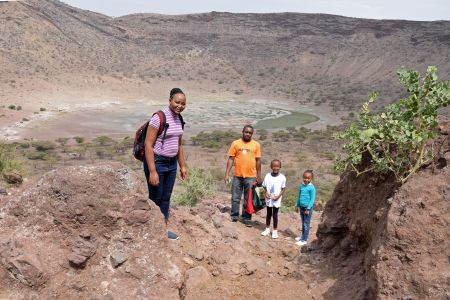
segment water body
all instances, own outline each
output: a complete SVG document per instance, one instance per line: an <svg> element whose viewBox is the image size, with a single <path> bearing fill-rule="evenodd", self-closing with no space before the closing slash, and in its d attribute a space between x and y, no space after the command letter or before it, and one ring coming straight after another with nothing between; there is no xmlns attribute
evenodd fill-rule
<svg viewBox="0 0 450 300"><path fill-rule="evenodd" d="M75 136L92 137L101 135L116 136L132 136L137 128L150 117L152 113L165 107L165 104L159 104L141 101L122 103L117 102L95 107L79 108L73 111L60 112L47 120L33 123L20 129L18 134L24 138L47 139L54 139L60 137L71 137ZM307 122L314 122L319 118L308 113L308 109L304 107L286 107L286 104L281 102L252 100L248 101L226 100L228 101L207 101L189 102L187 108L183 114L189 134L195 134L201 131L214 130L241 129L243 125L248 124L256 125L259 121L264 121L264 128L270 128L270 119L279 120L284 116L288 116L297 113L305 113ZM279 128L278 124L272 128Z"/></svg>

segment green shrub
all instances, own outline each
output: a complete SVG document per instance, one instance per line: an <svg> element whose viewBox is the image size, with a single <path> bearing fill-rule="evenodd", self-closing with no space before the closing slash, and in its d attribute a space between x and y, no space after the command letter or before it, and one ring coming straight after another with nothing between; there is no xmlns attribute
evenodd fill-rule
<svg viewBox="0 0 450 300"><path fill-rule="evenodd" d="M358 174L370 171L383 173L392 172L395 176L398 182L403 183L422 166L432 161L434 156L433 145L429 141L436 136L437 120L438 109L450 105L450 81L437 81L436 68L431 66L422 81L417 71L401 69L397 72L401 82L410 94L408 97L386 107L382 113L372 113L369 109L369 104L375 101L378 93L373 93L369 99L364 105L357 121L349 126L346 130L339 134L338 138L348 141L344 146L346 156L335 161L336 170L341 171L348 168ZM363 164L363 157L367 158Z"/></svg>
<svg viewBox="0 0 450 300"><path fill-rule="evenodd" d="M295 209L295 205L298 197L298 187L294 187L292 188L288 188L284 193L282 197L281 211L284 212L286 212L291 211Z"/></svg>
<svg viewBox="0 0 450 300"><path fill-rule="evenodd" d="M53 142L49 141L35 141L37 142L32 142L31 146L35 147L36 150L45 152L46 151L52 150L56 148L56 146Z"/></svg>
<svg viewBox="0 0 450 300"><path fill-rule="evenodd" d="M187 179L180 184L185 190L179 194L175 194L174 199L174 203L184 206L195 206L199 200L201 200L203 197L210 196L216 191L216 187L212 176L210 172L199 168L193 168L189 170Z"/></svg>
<svg viewBox="0 0 450 300"><path fill-rule="evenodd" d="M22 161L16 158L16 149L14 145L0 143L0 175L2 175L7 172L14 170L21 172L23 169Z"/></svg>
<svg viewBox="0 0 450 300"><path fill-rule="evenodd" d="M104 146L110 146L114 144L115 142L111 137L105 136L99 136L94 139L93 138L93 142L99 145Z"/></svg>
<svg viewBox="0 0 450 300"><path fill-rule="evenodd" d="M46 111L46 108L41 107L40 110L41 112Z"/></svg>
<svg viewBox="0 0 450 300"><path fill-rule="evenodd" d="M49 158L49 157L48 153L40 151L35 151L37 152L31 152L27 154L27 158L31 160L48 160Z"/></svg>
<svg viewBox="0 0 450 300"><path fill-rule="evenodd" d="M82 137L76 136L72 138L79 144L83 143L85 139Z"/></svg>
<svg viewBox="0 0 450 300"><path fill-rule="evenodd" d="M9 109L14 110L16 109L16 106L11 104L11 105L8 106Z"/></svg>
<svg viewBox="0 0 450 300"><path fill-rule="evenodd" d="M191 138L191 142L192 141L194 145L199 145L204 148L211 148L215 149L223 147L223 146L231 144L231 142L237 139L239 135L231 130L223 131L216 130L212 132L201 132L195 136Z"/></svg>

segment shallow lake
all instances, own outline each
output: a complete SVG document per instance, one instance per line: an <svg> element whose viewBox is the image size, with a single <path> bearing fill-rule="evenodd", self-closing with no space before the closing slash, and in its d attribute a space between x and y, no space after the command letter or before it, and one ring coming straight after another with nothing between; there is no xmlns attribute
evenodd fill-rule
<svg viewBox="0 0 450 300"><path fill-rule="evenodd" d="M115 136L129 136L134 135L135 130L156 111L165 107L165 104L159 104L141 101L142 102L129 102L125 103L113 102L98 106L83 108L78 108L74 111L60 112L45 120L31 123L18 131L19 135L26 138L45 139L54 139L60 137L68 137L77 136L90 137L102 135ZM189 102L187 108L183 114L188 135L195 134L203 130L214 130L241 129L243 125L248 124L257 125L258 121L265 120L260 128L280 128L280 117L291 115L291 120L293 115L297 116L297 121L284 127L293 126L300 126L319 119L306 107L288 105L282 102L249 100L245 101L229 100L225 101L207 101ZM270 126L270 119L274 120L273 127Z"/></svg>

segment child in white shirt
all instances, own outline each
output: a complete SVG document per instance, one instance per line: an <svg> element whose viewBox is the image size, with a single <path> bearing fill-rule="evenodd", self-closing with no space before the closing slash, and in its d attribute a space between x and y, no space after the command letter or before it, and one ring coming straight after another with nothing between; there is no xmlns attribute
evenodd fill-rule
<svg viewBox="0 0 450 300"><path fill-rule="evenodd" d="M278 220L278 211L281 205L282 195L284 193L286 185L286 179L284 175L280 173L281 165L281 161L277 159L271 160L271 166L272 172L268 173L265 177L262 185L265 190L266 205L267 209L266 222L266 229L260 235L266 236L270 234L270 222L273 217L273 225L272 238L278 238L277 230Z"/></svg>

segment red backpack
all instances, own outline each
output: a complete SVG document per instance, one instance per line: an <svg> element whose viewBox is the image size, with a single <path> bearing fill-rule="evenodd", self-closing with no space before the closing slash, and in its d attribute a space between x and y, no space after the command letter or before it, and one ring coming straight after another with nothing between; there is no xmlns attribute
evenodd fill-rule
<svg viewBox="0 0 450 300"><path fill-rule="evenodd" d="M145 157L145 141L146 135L150 121L147 121L136 131L133 148L133 156L140 161L144 161ZM158 115L160 121L160 125L159 127L157 136L163 134L162 141L163 144L169 124L166 121L166 117L163 111L160 110L153 114L152 117L156 114ZM182 126L183 131L185 123L182 116L180 114L179 116Z"/></svg>

